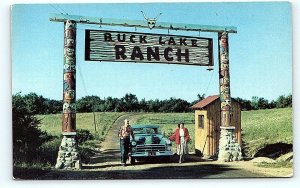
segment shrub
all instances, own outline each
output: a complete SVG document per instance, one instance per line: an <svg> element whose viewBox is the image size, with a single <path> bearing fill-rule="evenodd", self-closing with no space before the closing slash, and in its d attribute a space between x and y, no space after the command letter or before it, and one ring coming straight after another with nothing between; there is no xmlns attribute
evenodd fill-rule
<svg viewBox="0 0 300 188"><path fill-rule="evenodd" d="M37 149L45 142L53 138L46 133L42 131L38 128L40 120L35 117L35 112L28 104L27 98L22 96L18 93L12 96L12 112L13 120L12 124L13 132L13 157L14 163L19 162L31 162L36 159L37 153Z"/></svg>
<svg viewBox="0 0 300 188"><path fill-rule="evenodd" d="M85 141L94 139L94 137L90 132L89 130L82 129L78 129L77 132L77 140L79 144L85 142Z"/></svg>
<svg viewBox="0 0 300 188"><path fill-rule="evenodd" d="M60 138L62 137L55 137L55 138L49 141L44 143L39 147L38 152L38 161L42 163L50 163L51 165L55 165L57 157L60 144L62 139Z"/></svg>

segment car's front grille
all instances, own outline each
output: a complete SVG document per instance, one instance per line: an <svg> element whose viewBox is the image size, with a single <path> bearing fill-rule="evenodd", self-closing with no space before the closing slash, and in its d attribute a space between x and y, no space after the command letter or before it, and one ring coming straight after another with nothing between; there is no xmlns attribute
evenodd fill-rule
<svg viewBox="0 0 300 188"><path fill-rule="evenodd" d="M156 151L154 152L160 151L164 151L166 150L166 146L165 145L157 144L152 144L150 145L140 145L136 146L136 152L147 152Z"/></svg>

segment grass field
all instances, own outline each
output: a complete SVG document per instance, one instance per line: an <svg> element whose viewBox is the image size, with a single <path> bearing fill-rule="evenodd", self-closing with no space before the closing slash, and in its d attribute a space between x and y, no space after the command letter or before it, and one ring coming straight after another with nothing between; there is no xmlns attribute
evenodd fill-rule
<svg viewBox="0 0 300 188"><path fill-rule="evenodd" d="M99 146L101 142L105 137L109 129L114 122L119 117L127 113L121 113L104 112L100 113L95 113L95 124L94 123L94 117L93 113L77 113L76 116L77 135L81 135L81 137L92 139L79 144L79 149L82 156L81 157L82 160L87 160L94 155L94 149ZM61 138L62 114L56 114L52 115L38 115L37 118L41 120L40 128L42 131L46 131L50 135L55 137L51 140L42 144L36 157L36 161L33 165L44 167L48 167L55 164L56 159L60 143L61 143ZM23 167L28 164L19 164L18 167ZM86 134L86 129L91 134ZM92 134L92 138L88 136ZM95 129L95 125L96 123L96 131ZM79 131L83 129L85 131ZM33 166L30 163L29 166Z"/></svg>
<svg viewBox="0 0 300 188"><path fill-rule="evenodd" d="M270 109L266 110L244 111L242 113L242 138L247 146L247 153L252 156L257 150L269 144L278 143L286 143L291 144L293 139L292 129L293 131L292 122L292 108L284 108L280 109ZM194 113L141 113L133 123L140 124L156 124L161 126L161 130L168 136L174 132L179 122L181 121L188 122L184 125L188 128L192 140L189 144L190 151L194 151L194 124L190 121L194 119ZM88 130L99 140L103 139L108 130L115 120L122 115L127 113L101 112L103 113L95 113L96 117L97 133L94 129L93 113L77 113L77 129L83 129ZM55 115L41 115L37 117L42 120L40 128L55 136L59 136L61 133L61 117L60 113Z"/></svg>
<svg viewBox="0 0 300 188"><path fill-rule="evenodd" d="M283 143L292 144L293 142L293 119L292 108L282 108L278 109L258 110L252 111L248 111L242 112L242 118L243 140L249 147L248 151L251 156L259 149L264 147L269 144L279 143Z"/></svg>
<svg viewBox="0 0 300 188"><path fill-rule="evenodd" d="M94 117L93 113L77 113L76 116L76 130L81 129L88 130L97 138L105 136L108 130L117 118L126 113L110 112L96 112L95 115L95 122L96 122L94 125ZM45 131L54 136L58 136L61 135L62 118L62 114L52 114L50 115L39 115L38 117L41 121L41 122L40 126L41 130ZM96 132L95 129L95 125L96 123Z"/></svg>

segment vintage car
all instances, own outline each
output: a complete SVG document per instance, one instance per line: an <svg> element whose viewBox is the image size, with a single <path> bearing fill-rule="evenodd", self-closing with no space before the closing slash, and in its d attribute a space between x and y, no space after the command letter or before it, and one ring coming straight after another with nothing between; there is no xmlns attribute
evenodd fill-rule
<svg viewBox="0 0 300 188"><path fill-rule="evenodd" d="M150 158L161 158L166 160L169 161L171 156L174 154L171 150L172 143L171 142L168 138L163 136L163 135L159 130L159 126L155 125L132 125L133 130L135 139L133 141L131 138L131 147L129 155L131 164L134 164L136 160L140 160Z"/></svg>

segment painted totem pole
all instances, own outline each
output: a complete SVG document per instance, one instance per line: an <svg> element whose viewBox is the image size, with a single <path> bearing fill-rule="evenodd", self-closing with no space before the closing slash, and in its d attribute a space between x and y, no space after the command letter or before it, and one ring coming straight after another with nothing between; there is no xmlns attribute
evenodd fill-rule
<svg viewBox="0 0 300 188"><path fill-rule="evenodd" d="M55 168L62 169L81 169L81 163L79 154L78 149L78 145L76 139L76 85L75 74L76 76L76 23L68 19L64 24L64 60L63 83L63 103L62 126L62 132L63 138L59 149L58 156Z"/></svg>
<svg viewBox="0 0 300 188"><path fill-rule="evenodd" d="M219 145L218 160L227 162L232 161L237 161L242 159L241 148L237 141L235 137L235 125L232 125L232 110L230 90L230 86L229 63L229 56L228 39L228 35L227 31L222 33L218 33L219 49L219 76L220 90L221 112L221 127L220 125L221 132L220 136Z"/></svg>
<svg viewBox="0 0 300 188"><path fill-rule="evenodd" d="M63 84L63 114L62 131L63 133L68 132L76 132L76 107L75 102L76 98L76 82L75 78L76 72L76 53L75 55L76 47L76 23L72 23L74 22L68 20L65 24L64 37L64 61Z"/></svg>

